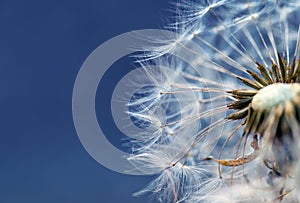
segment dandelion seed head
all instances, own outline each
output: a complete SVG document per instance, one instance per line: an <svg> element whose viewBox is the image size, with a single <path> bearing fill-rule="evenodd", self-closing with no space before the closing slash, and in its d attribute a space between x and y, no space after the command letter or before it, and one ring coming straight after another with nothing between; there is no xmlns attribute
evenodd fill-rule
<svg viewBox="0 0 300 203"><path fill-rule="evenodd" d="M128 112L132 117L152 123L150 128L145 124L145 132L135 136L131 143L137 146L129 159L138 170L159 176L137 195L153 191L161 202L251 202L298 201L295 187L299 187L298 170L299 166L300 102L300 58L299 54L300 32L299 26L300 6L299 1L267 0L263 1L212 0L210 1L180 1L176 21L170 27L180 35L170 40L163 46L153 47L144 60L140 61L145 69L150 82L146 83L147 88L141 88L141 96L131 100L127 106L132 107ZM155 71L146 69L153 65L166 67ZM144 81L139 81L137 86L143 86Z"/></svg>

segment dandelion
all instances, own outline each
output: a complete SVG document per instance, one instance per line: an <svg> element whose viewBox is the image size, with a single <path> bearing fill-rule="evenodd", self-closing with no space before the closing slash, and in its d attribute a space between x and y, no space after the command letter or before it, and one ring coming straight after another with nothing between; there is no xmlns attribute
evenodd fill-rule
<svg viewBox="0 0 300 203"><path fill-rule="evenodd" d="M236 0L208 0L206 1L182 1L178 5L176 22L172 24L174 30L179 33L178 39L170 40L171 44L152 49L152 53L146 53L140 61L145 74L151 79L152 84L145 84L141 81L136 83L139 89L128 103L129 114L137 127L144 129L144 133L136 135L131 141L132 155L128 158L136 169L151 174L157 174L158 177L136 196L152 191L160 202L299 202L300 198L296 191L299 190L299 177L300 94L300 59L299 54L300 32L300 2L291 0L240 1Z"/></svg>

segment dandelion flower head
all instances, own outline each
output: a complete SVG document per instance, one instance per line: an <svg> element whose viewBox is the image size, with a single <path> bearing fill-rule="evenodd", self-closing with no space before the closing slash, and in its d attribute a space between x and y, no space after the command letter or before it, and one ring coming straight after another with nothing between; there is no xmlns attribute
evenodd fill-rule
<svg viewBox="0 0 300 203"><path fill-rule="evenodd" d="M147 81L132 81L138 90L128 103L128 113L135 125L144 131L132 136L130 143L132 147L132 154L128 159L140 173L155 174L156 178L135 196L150 192L161 202L300 202L300 196L297 191L300 187L299 167L300 145L300 59L299 55L300 27L300 2L296 0L265 0L261 1L219 0L190 1L183 0L175 5L176 14L175 21L167 27L177 33L177 37L161 42L162 46L151 47L152 52L147 52L139 57L141 68L139 74L147 76Z"/></svg>

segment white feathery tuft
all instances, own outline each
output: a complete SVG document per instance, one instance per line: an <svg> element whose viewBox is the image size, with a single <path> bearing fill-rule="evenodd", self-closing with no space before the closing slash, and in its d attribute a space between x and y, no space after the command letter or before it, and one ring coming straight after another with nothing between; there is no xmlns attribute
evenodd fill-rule
<svg viewBox="0 0 300 203"><path fill-rule="evenodd" d="M295 187L300 185L298 175L286 177L281 176L272 160L263 160L267 152L253 147L254 141L244 133L245 122L227 118L235 111L227 105L239 100L228 93L231 91L244 89L249 87L238 78L254 79L249 72L254 72L258 74L258 63L268 70L272 70L272 63L280 64L280 56L285 59L287 64L291 64L294 58L299 58L298 48L300 39L299 23L300 15L300 3L296 0L266 0L262 1L218 0L183 0L178 3L177 20L169 27L178 34L176 38L155 42L163 46L149 47L151 51L143 54L137 59L142 68L137 77L132 79L132 84L137 90L128 103L128 114L132 120L131 124L144 131L131 135L132 154L128 159L133 165L135 170L143 174L154 174L158 176L146 188L134 195L138 196L150 192L154 192L159 202L281 202L298 202L300 198ZM248 155L257 157L253 161L235 166L226 166L229 161L222 165L220 160L237 160ZM260 135L257 135L257 144L262 148L267 144ZM289 169L299 174L299 163ZM141 75L146 76L147 80L143 81L139 79ZM294 132L300 128L293 128Z"/></svg>

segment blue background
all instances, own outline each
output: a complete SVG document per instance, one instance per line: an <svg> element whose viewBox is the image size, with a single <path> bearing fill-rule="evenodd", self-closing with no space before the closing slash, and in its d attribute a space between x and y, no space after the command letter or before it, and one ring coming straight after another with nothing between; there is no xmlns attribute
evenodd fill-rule
<svg viewBox="0 0 300 203"><path fill-rule="evenodd" d="M151 177L136 177L118 174L105 168L91 158L80 143L74 128L72 117L72 91L76 76L83 62L94 49L107 40L120 34L133 30L149 28L160 28L163 23L162 17L166 17L166 11L170 6L167 1L161 0L144 1L138 0L111 0L107 1L93 0L0 0L0 7L0 101L1 105L0 128L1 132L0 153L0 203L17 203L21 202L30 203L86 203L112 203L123 202L130 203L151 201L148 197L136 198L132 197L132 193L139 190L150 181ZM99 90L96 101L101 103L101 106L109 108L111 91L118 79L132 68L132 64L129 59L124 59L115 64L110 71L106 74L101 83L107 87L105 90ZM122 137L114 125L110 115L105 124L105 132L111 142L120 147ZM98 105L98 113L103 113Z"/></svg>

